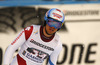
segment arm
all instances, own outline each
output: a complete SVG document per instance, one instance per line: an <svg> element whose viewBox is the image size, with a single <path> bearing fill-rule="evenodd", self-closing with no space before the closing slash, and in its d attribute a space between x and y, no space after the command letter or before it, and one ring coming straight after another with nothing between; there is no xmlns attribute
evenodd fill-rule
<svg viewBox="0 0 100 65"><path fill-rule="evenodd" d="M62 44L59 40L59 43L55 49L54 51L49 57L48 65L56 65L57 59L58 59L58 55L59 55L62 49Z"/></svg>
<svg viewBox="0 0 100 65"><path fill-rule="evenodd" d="M5 65L9 65L13 56L13 55L16 49L17 50L23 43L24 45L24 43L30 36L33 30L33 26L29 26L31 27L27 27L21 31L17 37L8 47L6 51L4 56L3 63Z"/></svg>
<svg viewBox="0 0 100 65"><path fill-rule="evenodd" d="M25 34L23 29L18 35L14 41L9 45L4 55L3 64L5 65L9 65L13 56L13 55L15 51L16 50L26 41L25 38Z"/></svg>

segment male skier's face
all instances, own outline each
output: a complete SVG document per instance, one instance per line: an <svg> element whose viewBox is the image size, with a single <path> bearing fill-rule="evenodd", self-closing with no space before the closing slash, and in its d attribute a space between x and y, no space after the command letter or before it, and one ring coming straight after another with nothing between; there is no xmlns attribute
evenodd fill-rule
<svg viewBox="0 0 100 65"><path fill-rule="evenodd" d="M48 34L51 35L55 33L58 29L57 29L53 27L50 27L47 23L45 27L47 28L45 28Z"/></svg>

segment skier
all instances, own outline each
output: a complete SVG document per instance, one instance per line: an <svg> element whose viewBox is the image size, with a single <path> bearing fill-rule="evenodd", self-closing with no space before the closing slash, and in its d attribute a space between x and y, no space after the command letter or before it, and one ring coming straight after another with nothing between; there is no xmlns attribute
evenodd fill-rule
<svg viewBox="0 0 100 65"><path fill-rule="evenodd" d="M6 51L4 56L3 65L42 65L44 60L47 58L49 58L47 65L56 65L57 60L58 56L61 51L62 47L62 41L61 43L59 35L56 32L60 30L64 23L64 17L65 19L63 12L59 9L55 8L51 8L53 9L48 10L45 15L44 20L45 21L43 26L41 25L32 25L23 29L16 38L8 47ZM14 58L12 61L12 58L14 53L20 46L20 49L18 53Z"/></svg>

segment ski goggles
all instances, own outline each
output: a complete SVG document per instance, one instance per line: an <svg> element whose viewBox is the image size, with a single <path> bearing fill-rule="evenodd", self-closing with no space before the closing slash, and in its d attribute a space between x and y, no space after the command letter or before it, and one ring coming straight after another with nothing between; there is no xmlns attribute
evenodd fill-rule
<svg viewBox="0 0 100 65"><path fill-rule="evenodd" d="M61 22L53 19L49 19L45 22L51 27L53 27L57 29L61 28L62 24Z"/></svg>

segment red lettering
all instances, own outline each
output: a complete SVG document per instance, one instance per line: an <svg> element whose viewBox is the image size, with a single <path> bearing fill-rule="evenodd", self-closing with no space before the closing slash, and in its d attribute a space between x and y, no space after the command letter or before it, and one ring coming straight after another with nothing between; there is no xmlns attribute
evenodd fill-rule
<svg viewBox="0 0 100 65"><path fill-rule="evenodd" d="M33 40L32 38L31 40Z"/></svg>
<svg viewBox="0 0 100 65"><path fill-rule="evenodd" d="M58 9L57 9L56 10L60 12L62 11Z"/></svg>
<svg viewBox="0 0 100 65"><path fill-rule="evenodd" d="M18 40L24 31L23 30L20 34L11 44L12 45Z"/></svg>
<svg viewBox="0 0 100 65"><path fill-rule="evenodd" d="M59 18L59 19L63 17L62 16L56 13L53 13L53 16Z"/></svg>

